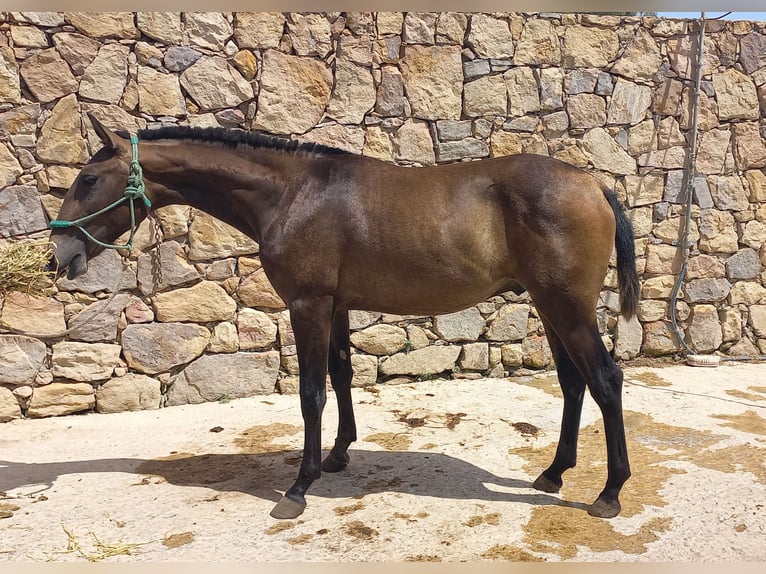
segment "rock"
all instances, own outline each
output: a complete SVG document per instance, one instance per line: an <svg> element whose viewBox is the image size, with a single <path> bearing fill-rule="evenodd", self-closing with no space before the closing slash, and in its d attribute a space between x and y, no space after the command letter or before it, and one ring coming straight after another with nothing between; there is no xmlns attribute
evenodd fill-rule
<svg viewBox="0 0 766 574"><path fill-rule="evenodd" d="M400 36L394 36L392 37L387 37L377 40L374 45L374 62L382 64L397 64L400 59L401 47L402 41Z"/></svg>
<svg viewBox="0 0 766 574"><path fill-rule="evenodd" d="M233 353L239 351L239 338L236 327L233 323L227 322L220 322L214 328L210 341L206 350L212 353Z"/></svg>
<svg viewBox="0 0 766 574"><path fill-rule="evenodd" d="M381 318L381 314L376 312L361 311L353 310L349 312L349 320L350 330L353 331L363 329L373 324Z"/></svg>
<svg viewBox="0 0 766 574"><path fill-rule="evenodd" d="M728 301L729 305L733 306L742 304L750 306L766 302L766 288L755 282L745 281L741 281L734 284L731 288Z"/></svg>
<svg viewBox="0 0 766 574"><path fill-rule="evenodd" d="M472 134L472 121L467 121L444 120L436 122L436 129L439 141L458 141L470 137Z"/></svg>
<svg viewBox="0 0 766 574"><path fill-rule="evenodd" d="M282 12L237 12L235 18L234 38L240 48L266 49L273 48L278 48L282 36L286 18Z"/></svg>
<svg viewBox="0 0 766 574"><path fill-rule="evenodd" d="M459 46L421 46L411 45L405 47L405 53L400 65L412 111L412 117L427 120L450 119L460 119L462 107L462 89L463 85L462 66Z"/></svg>
<svg viewBox="0 0 766 574"><path fill-rule="evenodd" d="M251 81L255 79L258 71L258 61L257 59L250 50L239 50L232 59L232 62L246 80Z"/></svg>
<svg viewBox="0 0 766 574"><path fill-rule="evenodd" d="M603 68L615 58L620 47L619 37L615 31L611 30L588 27L577 25L573 25L566 28L563 40L563 65L568 68L579 68L584 67Z"/></svg>
<svg viewBox="0 0 766 574"><path fill-rule="evenodd" d="M670 297L675 281L674 276L669 274L656 277L651 277L642 282L641 297L645 299L665 299Z"/></svg>
<svg viewBox="0 0 766 574"><path fill-rule="evenodd" d="M111 377L115 367L119 366L121 349L120 345L101 343L87 343L63 341L53 345L51 363L53 376L78 381L87 382L107 379Z"/></svg>
<svg viewBox="0 0 766 574"><path fill-rule="evenodd" d="M204 326L179 323L129 324L122 333L121 340L124 355L129 367L142 373L153 374L167 371L177 366L188 363L201 355L207 347L210 340L210 332Z"/></svg>
<svg viewBox="0 0 766 574"><path fill-rule="evenodd" d="M766 173L760 170L753 170L745 172L745 177L747 182L747 186L749 190L749 200L752 202L766 202Z"/></svg>
<svg viewBox="0 0 766 574"><path fill-rule="evenodd" d="M158 320L162 322L195 322L224 321L233 319L237 308L236 302L228 296L225 290L216 283L208 281L203 281L193 286L159 294L154 297L153 306Z"/></svg>
<svg viewBox="0 0 766 574"><path fill-rule="evenodd" d="M24 170L12 152L4 145L0 143L0 183L4 186L13 185ZM4 202L11 201L11 194L0 191L0 196ZM5 236L11 236L10 230L6 230L4 224L1 232L0 230L0 235ZM1 216L5 214L4 210L0 215Z"/></svg>
<svg viewBox="0 0 766 574"><path fill-rule="evenodd" d="M21 104L21 94L19 72L19 67L12 49L4 46L0 46L0 103Z"/></svg>
<svg viewBox="0 0 766 574"><path fill-rule="evenodd" d="M47 223L38 192L34 186L14 186L6 179L6 186L0 187L0 237L12 237L29 234L47 229ZM0 156L4 147L0 144ZM0 157L0 166L2 165L2 158Z"/></svg>
<svg viewBox="0 0 766 574"><path fill-rule="evenodd" d="M546 336L533 335L525 338L522 342L522 347L523 365L532 368L540 369L545 368L552 364L553 360L551 351Z"/></svg>
<svg viewBox="0 0 766 574"><path fill-rule="evenodd" d="M217 259L234 256L256 254L259 248L256 242L233 227L203 212L197 211L189 228L189 250L188 257L190 261L196 261L212 259Z"/></svg>
<svg viewBox="0 0 766 574"><path fill-rule="evenodd" d="M462 160L466 158L481 158L489 156L489 148L485 142L472 138L468 138L458 142L446 142L437 144L437 158L439 162L446 162Z"/></svg>
<svg viewBox="0 0 766 574"><path fill-rule="evenodd" d="M688 151L685 146L676 146L661 150L653 150L645 154L640 155L638 159L638 165L644 167L651 167L667 169L682 169L685 165L687 155Z"/></svg>
<svg viewBox="0 0 766 574"><path fill-rule="evenodd" d="M742 333L742 315L738 309L724 309L719 314L721 321L721 325L723 340L723 342L732 342L740 340Z"/></svg>
<svg viewBox="0 0 766 574"><path fill-rule="evenodd" d="M300 56L317 56L323 59L332 49L331 27L327 18L322 13L308 13L290 12L287 20L288 30L296 54Z"/></svg>
<svg viewBox="0 0 766 574"><path fill-rule="evenodd" d="M373 385L377 383L378 365L378 358L367 355L355 354L351 356L351 363L353 372L352 387L363 387Z"/></svg>
<svg viewBox="0 0 766 574"><path fill-rule="evenodd" d="M490 61L485 59L477 59L463 62L463 74L465 82L489 75L491 70Z"/></svg>
<svg viewBox="0 0 766 574"><path fill-rule="evenodd" d="M750 77L734 69L729 69L721 73L712 73L712 79L718 105L718 116L720 120L743 119L757 120L759 116L759 105L756 89Z"/></svg>
<svg viewBox="0 0 766 574"><path fill-rule="evenodd" d="M78 76L82 76L87 68L95 58L101 45L98 41L80 34L67 32L59 32L53 36L54 45L59 54L69 65L73 73Z"/></svg>
<svg viewBox="0 0 766 574"><path fill-rule="evenodd" d="M394 154L393 143L388 133L376 126L371 126L365 130L365 141L363 151L363 155L379 159L393 163L394 159Z"/></svg>
<svg viewBox="0 0 766 574"><path fill-rule="evenodd" d="M612 124L627 124L634 125L644 120L652 100L652 92L650 87L636 84L621 79L616 82L608 110L607 119L607 123Z"/></svg>
<svg viewBox="0 0 766 574"><path fill-rule="evenodd" d="M186 70L195 63L202 57L202 53L186 46L172 46L167 49L164 58L164 64L167 69L172 72L178 72Z"/></svg>
<svg viewBox="0 0 766 574"><path fill-rule="evenodd" d="M127 322L130 324L135 324L148 323L154 321L154 314L151 308L147 306L144 302L137 298L132 298L126 306L124 310Z"/></svg>
<svg viewBox="0 0 766 574"><path fill-rule="evenodd" d="M687 282L684 288L686 301L691 304L698 303L711 303L725 300L729 295L731 288L730 282L723 278L703 278L701 279L695 279Z"/></svg>
<svg viewBox="0 0 766 574"><path fill-rule="evenodd" d="M749 170L766 167L766 146L764 139L761 135L759 125L754 122L752 123L739 123L733 125L734 135L734 152L738 169L743 170Z"/></svg>
<svg viewBox="0 0 766 574"><path fill-rule="evenodd" d="M336 60L335 71L335 84L331 100L328 105L327 115L339 122L350 124L358 124L362 122L366 114L376 105L376 92L370 70L346 60Z"/></svg>
<svg viewBox="0 0 766 574"><path fill-rule="evenodd" d="M630 42L625 50L610 71L614 74L636 80L652 81L662 62L662 56L658 45L651 35L644 28L638 28L636 35Z"/></svg>
<svg viewBox="0 0 766 574"><path fill-rule="evenodd" d="M24 22L44 27L54 27L63 26L65 22L64 14L59 12L12 12L12 19L17 22Z"/></svg>
<svg viewBox="0 0 766 574"><path fill-rule="evenodd" d="M83 73L78 90L79 95L92 100L115 104L119 103L127 83L128 61L129 47L118 44L105 44L99 51L96 57Z"/></svg>
<svg viewBox="0 0 766 574"><path fill-rule="evenodd" d="M375 112L383 116L391 116L396 117L402 115L404 111L404 81L401 74L397 68L390 66L383 66L381 69L381 78L380 83L377 89L375 107Z"/></svg>
<svg viewBox="0 0 766 574"><path fill-rule="evenodd" d="M129 374L110 380L96 390L96 413L111 413L144 410L154 410L160 408L162 398L160 382L147 376L138 374Z"/></svg>
<svg viewBox="0 0 766 574"><path fill-rule="evenodd" d="M418 163L424 165L433 165L435 162L435 155L429 127L426 123L412 120L408 120L397 130L394 142L394 156L397 161L409 161Z"/></svg>
<svg viewBox="0 0 766 574"><path fill-rule="evenodd" d="M453 370L461 350L459 346L431 346L406 353L398 353L387 358L382 358L379 365L379 372L385 375L431 375Z"/></svg>
<svg viewBox="0 0 766 574"><path fill-rule="evenodd" d="M501 361L504 366L512 368L517 368L523 366L523 360L522 345L518 342L513 344L504 344L501 348Z"/></svg>
<svg viewBox="0 0 766 574"><path fill-rule="evenodd" d="M4 387L0 387L0 423L8 422L15 419L21 418L21 411L19 403L14 393Z"/></svg>
<svg viewBox="0 0 766 574"><path fill-rule="evenodd" d="M52 336L65 330L66 326L64 319L64 306L54 299L45 297L34 297L18 292L12 292L6 295L0 318L3 323L13 329L38 337Z"/></svg>
<svg viewBox="0 0 766 574"><path fill-rule="evenodd" d="M740 46L739 62L741 63L743 69L748 75L752 75L758 70L766 66L766 35L756 32L752 32L741 38L739 42Z"/></svg>
<svg viewBox="0 0 766 574"><path fill-rule="evenodd" d="M541 109L548 111L557 110L564 107L563 98L563 86L564 72L558 68L544 68L539 71L540 99Z"/></svg>
<svg viewBox="0 0 766 574"><path fill-rule="evenodd" d="M28 418L39 418L53 416L60 416L90 410L95 406L95 397L92 385L85 383L52 383L45 386L36 388L30 402L27 414Z"/></svg>
<svg viewBox="0 0 766 574"><path fill-rule="evenodd" d="M236 106L254 97L253 89L250 83L242 77L240 73L224 59L218 56L202 57L180 75L180 83L197 105L204 111Z"/></svg>
<svg viewBox="0 0 766 574"><path fill-rule="evenodd" d="M595 168L612 173L625 175L634 173L636 170L636 163L604 128L594 128L586 133L583 138L584 151L586 155Z"/></svg>
<svg viewBox="0 0 766 574"><path fill-rule="evenodd" d="M675 353L678 348L676 343L677 339L666 321L658 321L644 325L644 341L642 349L643 353L651 357L661 356Z"/></svg>
<svg viewBox="0 0 766 574"><path fill-rule="evenodd" d="M639 302L637 317L640 322L655 322L666 318L669 306L667 302L646 299ZM622 352L623 348L616 339L616 348ZM618 320L617 329L620 329L620 319L625 320L620 317ZM619 337L619 331L615 335ZM628 332L624 334L629 336ZM626 329L630 329L629 325ZM619 356L616 353L615 357Z"/></svg>
<svg viewBox="0 0 766 574"><path fill-rule="evenodd" d="M17 335L6 335L0 334L0 383L16 385L31 384L35 381L35 377L43 366L46 358L46 345L38 339Z"/></svg>
<svg viewBox="0 0 766 574"><path fill-rule="evenodd" d="M136 22L138 27L146 36L168 45L181 43L183 40L183 33L181 19L181 14L178 12L136 12Z"/></svg>
<svg viewBox="0 0 766 574"><path fill-rule="evenodd" d="M407 334L402 328L386 324L379 324L368 327L363 330L351 333L351 344L357 348L367 353L374 355L392 355L402 350L405 346L407 339Z"/></svg>
<svg viewBox="0 0 766 574"><path fill-rule="evenodd" d="M251 307L256 307L272 309L285 309L285 304L273 288L264 270L259 269L244 279L240 284L237 291L237 295L244 306Z"/></svg>
<svg viewBox="0 0 766 574"><path fill-rule="evenodd" d="M85 35L93 37L113 37L126 39L137 38L141 35L134 23L134 14L131 12L65 12L65 19L72 25Z"/></svg>
<svg viewBox="0 0 766 574"><path fill-rule="evenodd" d="M761 272L762 266L757 252L753 249L742 249L734 255L730 257L726 260L726 273L729 279L733 280L750 279L756 279Z"/></svg>
<svg viewBox="0 0 766 574"><path fill-rule="evenodd" d="M137 75L138 87L139 110L145 114L165 116L185 116L187 112L185 101L180 86L178 76L171 74L165 74L145 66L139 66Z"/></svg>
<svg viewBox="0 0 766 574"><path fill-rule="evenodd" d="M486 327L485 321L476 307L471 307L464 310L450 314L434 316L434 328L441 338L449 342L468 341L477 341L484 331Z"/></svg>
<svg viewBox="0 0 766 574"><path fill-rule="evenodd" d="M478 342L463 345L462 352L460 356L459 365L462 370L486 371L489 367L489 344L485 342Z"/></svg>
<svg viewBox="0 0 766 574"><path fill-rule="evenodd" d="M515 65L548 65L560 66L562 54L558 36L554 27L550 21L541 19L528 19L525 25L520 40L517 45L513 59Z"/></svg>
<svg viewBox="0 0 766 574"><path fill-rule="evenodd" d="M766 305L753 305L749 307L749 316L748 323L753 328L753 332L760 338L766 338Z"/></svg>
<svg viewBox="0 0 766 574"><path fill-rule="evenodd" d="M645 273L650 274L671 274L677 271L674 264L678 256L678 250L675 246L659 244L655 245L651 244L647 246L646 255L646 262Z"/></svg>
<svg viewBox="0 0 766 574"><path fill-rule="evenodd" d="M743 337L739 342L731 347L728 351L729 356L736 357L757 357L761 354L759 351L747 337Z"/></svg>
<svg viewBox="0 0 766 574"><path fill-rule="evenodd" d="M744 229L742 233L741 242L745 245L754 249L760 249L766 240L766 223L755 220L747 222L744 226Z"/></svg>
<svg viewBox="0 0 766 574"><path fill-rule="evenodd" d="M88 342L114 342L117 338L120 313L124 310L131 298L130 294L118 294L111 300L99 301L88 306L69 321L70 332L68 337L73 340Z"/></svg>
<svg viewBox="0 0 766 574"><path fill-rule="evenodd" d="M78 164L85 163L89 156L85 140L82 136L81 129L81 120L77 108L77 99L75 95L71 94L59 100L53 108L52 114L45 122L42 127L36 150L38 159L44 162L60 164Z"/></svg>
<svg viewBox="0 0 766 574"><path fill-rule="evenodd" d="M722 336L722 332L717 309L711 305L695 305L692 310L691 322L686 332L688 343L692 349L699 353L708 353L717 350L723 341Z"/></svg>
<svg viewBox="0 0 766 574"><path fill-rule="evenodd" d="M704 174L717 174L723 172L727 157L731 157L729 149L730 149L731 132L728 128L726 129L713 129L705 132L702 136L699 146L696 162L696 168L699 173Z"/></svg>
<svg viewBox="0 0 766 574"><path fill-rule="evenodd" d="M499 59L512 57L514 44L508 21L504 19L500 19L486 14L476 13L471 17L471 27L467 43L476 53L479 57Z"/></svg>
<svg viewBox="0 0 766 574"><path fill-rule="evenodd" d="M712 278L722 278L726 276L726 265L720 258L704 254L701 254L696 256L690 257L687 263L687 268L686 279Z"/></svg>
<svg viewBox="0 0 766 574"><path fill-rule="evenodd" d="M693 80L695 76L697 54L698 52L697 36L692 37L687 34L680 38L673 38L668 40L666 46L667 55L670 62L671 69L674 71L682 78ZM716 50L709 50L705 49L702 61L702 75L707 76L716 71L720 63L716 54Z"/></svg>
<svg viewBox="0 0 766 574"><path fill-rule="evenodd" d="M376 21L378 34L382 36L392 34L397 35L401 34L404 20L404 14L400 12L376 12Z"/></svg>
<svg viewBox="0 0 766 574"><path fill-rule="evenodd" d="M49 47L49 43L48 38L45 32L33 26L12 26L10 28L10 34L14 47L21 48L44 49Z"/></svg>
<svg viewBox="0 0 766 574"><path fill-rule="evenodd" d="M625 183L628 205L632 207L644 205L650 205L662 201L665 181L663 175L646 174L644 175L626 175L625 179Z"/></svg>
<svg viewBox="0 0 766 574"><path fill-rule="evenodd" d="M162 291L170 287L180 286L195 281L200 278L199 272L187 262L182 245L172 240L161 243L159 251L159 264L161 271L161 282L157 283L159 277L154 269L156 257L154 253L144 253L139 256L137 266L137 276L139 288L144 295L150 295L158 291Z"/></svg>
<svg viewBox="0 0 766 574"><path fill-rule="evenodd" d="M721 211L711 209L703 211L700 215L699 224L700 239L699 246L701 250L712 253L735 253L738 249L738 238L733 215L729 212Z"/></svg>
<svg viewBox="0 0 766 574"><path fill-rule="evenodd" d="M13 135L22 134L35 135L37 130L37 123L40 116L41 108L39 103L18 106L6 112L0 113L0 135L10 139Z"/></svg>
<svg viewBox="0 0 766 574"><path fill-rule="evenodd" d="M277 327L272 320L266 313L248 308L240 309L237 319L237 327L239 335L239 348L242 350L261 350L269 348L276 343L277 337Z"/></svg>
<svg viewBox="0 0 766 574"><path fill-rule="evenodd" d="M68 291L80 291L91 294L105 290L112 292L116 290L133 289L137 288L136 274L132 268L123 266L122 258L113 250L106 250L88 261L88 270L83 274L72 280L62 277L56 283L59 290Z"/></svg>
<svg viewBox="0 0 766 574"><path fill-rule="evenodd" d="M436 39L437 43L449 43L462 44L468 24L468 14L457 12L439 12L436 28ZM378 23L378 32L380 33L380 23Z"/></svg>
<svg viewBox="0 0 766 574"><path fill-rule="evenodd" d="M465 116L473 117L490 116L503 116L507 114L508 103L507 86L502 76L495 75L483 77L471 82L466 83L463 88L464 94L463 112Z"/></svg>
<svg viewBox="0 0 766 574"><path fill-rule="evenodd" d="M491 341L519 341L525 338L527 334L527 324L530 310L530 306L526 304L508 304L499 309L495 318L492 320L486 333L486 338Z"/></svg>
<svg viewBox="0 0 766 574"><path fill-rule="evenodd" d="M606 106L604 98L594 94L586 94L571 95L567 101L566 108L569 118L570 127L575 128L591 128L603 126L606 121Z"/></svg>
<svg viewBox="0 0 766 574"><path fill-rule="evenodd" d="M714 202L717 209L725 211L745 211L749 206L749 199L741 178L736 175L731 176L709 176L707 179Z"/></svg>
<svg viewBox="0 0 766 574"><path fill-rule="evenodd" d="M503 78L507 84L509 105L508 108L510 116L523 116L529 113L539 111L541 108L539 96L539 87L532 68L526 67L517 67L509 70L503 74Z"/></svg>
<svg viewBox="0 0 766 574"><path fill-rule="evenodd" d="M314 129L296 138L303 142L312 142L347 151L355 155L360 155L364 147L365 135L363 128L353 125L329 124Z"/></svg>
<svg viewBox="0 0 766 574"><path fill-rule="evenodd" d="M61 57L55 47L38 52L24 60L20 67L20 73L26 85L37 101L45 103L76 92L78 85L68 65Z"/></svg>
<svg viewBox="0 0 766 574"><path fill-rule="evenodd" d="M347 32L342 34L338 40L337 59L355 63L369 68L373 64L372 45L372 37L366 35L358 38Z"/></svg>
<svg viewBox="0 0 766 574"><path fill-rule="evenodd" d="M584 69L575 69L568 72L564 79L564 89L569 96L585 93L594 93L599 74L599 70L594 68L586 68Z"/></svg>
<svg viewBox="0 0 766 574"><path fill-rule="evenodd" d="M226 42L233 34L232 26L224 13L223 12L184 12L184 20L185 40L192 44L208 50L219 51L223 50Z"/></svg>
<svg viewBox="0 0 766 574"><path fill-rule="evenodd" d="M205 355L193 362L171 380L167 395L167 406L198 403L221 400L222 398L233 399L273 393L277 382L280 361L278 351L268 351L263 353L247 352L240 352L232 354L212 355Z"/></svg>
<svg viewBox="0 0 766 574"><path fill-rule="evenodd" d="M437 18L438 14L431 12L407 12L405 16L402 36L405 41L410 44L433 44L435 40Z"/></svg>

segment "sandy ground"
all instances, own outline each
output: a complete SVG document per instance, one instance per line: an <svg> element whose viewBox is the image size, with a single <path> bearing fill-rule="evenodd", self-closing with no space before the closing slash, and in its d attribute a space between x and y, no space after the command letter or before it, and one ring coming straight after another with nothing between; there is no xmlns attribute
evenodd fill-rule
<svg viewBox="0 0 766 574"><path fill-rule="evenodd" d="M500 380L435 381L354 390L360 440L351 447L351 465L340 474L325 474L309 491L306 513L294 520L274 520L268 513L297 473L303 429L297 397L279 395L142 412L14 421L0 426L0 517L0 560L15 562L62 561L418 561L766 561L766 364L710 367L627 368L624 395L626 425L633 475L621 493L623 512L611 521L590 517L585 509L602 488L606 473L602 423L595 403L587 397L582 419L578 466L565 474L562 493L550 495L531 490L530 483L553 458L562 404L554 374ZM337 421L334 396L330 393L324 420L323 445L331 446Z"/></svg>

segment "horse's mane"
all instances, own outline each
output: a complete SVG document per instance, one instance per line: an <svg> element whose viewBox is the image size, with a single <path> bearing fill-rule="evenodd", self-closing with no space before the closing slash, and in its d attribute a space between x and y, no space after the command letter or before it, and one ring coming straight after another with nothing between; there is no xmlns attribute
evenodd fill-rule
<svg viewBox="0 0 766 574"><path fill-rule="evenodd" d="M188 127L184 126L169 126L160 128L139 130L138 135L139 139L149 141L165 139L184 140L190 140L223 144L225 147L235 148L240 145L245 145L255 148L261 148L290 152L300 152L324 155L335 155L348 154L349 152L336 148L316 143L303 142L237 129Z"/></svg>

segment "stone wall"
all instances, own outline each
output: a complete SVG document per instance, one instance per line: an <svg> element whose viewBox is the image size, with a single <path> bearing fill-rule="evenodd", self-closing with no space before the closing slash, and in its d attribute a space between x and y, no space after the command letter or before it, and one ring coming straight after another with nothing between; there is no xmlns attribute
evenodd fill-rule
<svg viewBox="0 0 766 574"><path fill-rule="evenodd" d="M642 289L638 318L628 323L619 318L614 268L607 276L598 311L603 338L618 359L670 354L679 349L668 322L669 299L680 260L677 245L684 209L684 179L696 34L684 20L568 14L302 13L0 13L0 242L45 235L46 218L56 218L63 194L98 142L83 114L91 112L113 129L150 128L167 124L238 127L319 142L404 165L426 165L528 152L549 155L589 170L616 189L633 219ZM49 416L91 409L106 412L218 400L274 391L295 392L297 363L288 314L260 268L257 244L203 213L174 206L160 211L162 282L152 279L151 226L142 225L136 248L127 262L109 251L92 261L88 274L74 281L60 280L51 296L34 299L15 293L4 300L0 321L33 336L0 333L0 418ZM694 350L745 355L766 354L766 174L766 121L766 24L716 21L708 23L700 111L700 141L688 276L675 311ZM550 352L533 305L526 297L499 296L459 313L435 317L404 317L357 311L352 318L355 385L416 380L443 374L454 377L498 376L551 366ZM48 337L57 331L79 326L64 340Z"/></svg>

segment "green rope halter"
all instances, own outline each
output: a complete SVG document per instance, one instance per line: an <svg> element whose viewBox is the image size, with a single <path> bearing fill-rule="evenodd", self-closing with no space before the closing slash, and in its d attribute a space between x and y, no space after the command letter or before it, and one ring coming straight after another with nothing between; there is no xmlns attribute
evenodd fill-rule
<svg viewBox="0 0 766 574"><path fill-rule="evenodd" d="M134 203L135 199L142 199L147 208L151 207L151 202L145 193L142 170L138 158L138 136L131 134L130 139L132 147L132 158L125 192L121 198L94 213L82 217L73 221L63 220L53 220L49 222L49 227L53 229L74 227L81 231L88 239L101 247L122 250L132 250L133 242L137 227L136 223ZM121 205L127 200L130 211L131 224L129 238L125 244L108 244L97 239L81 225L88 222L105 213Z"/></svg>

